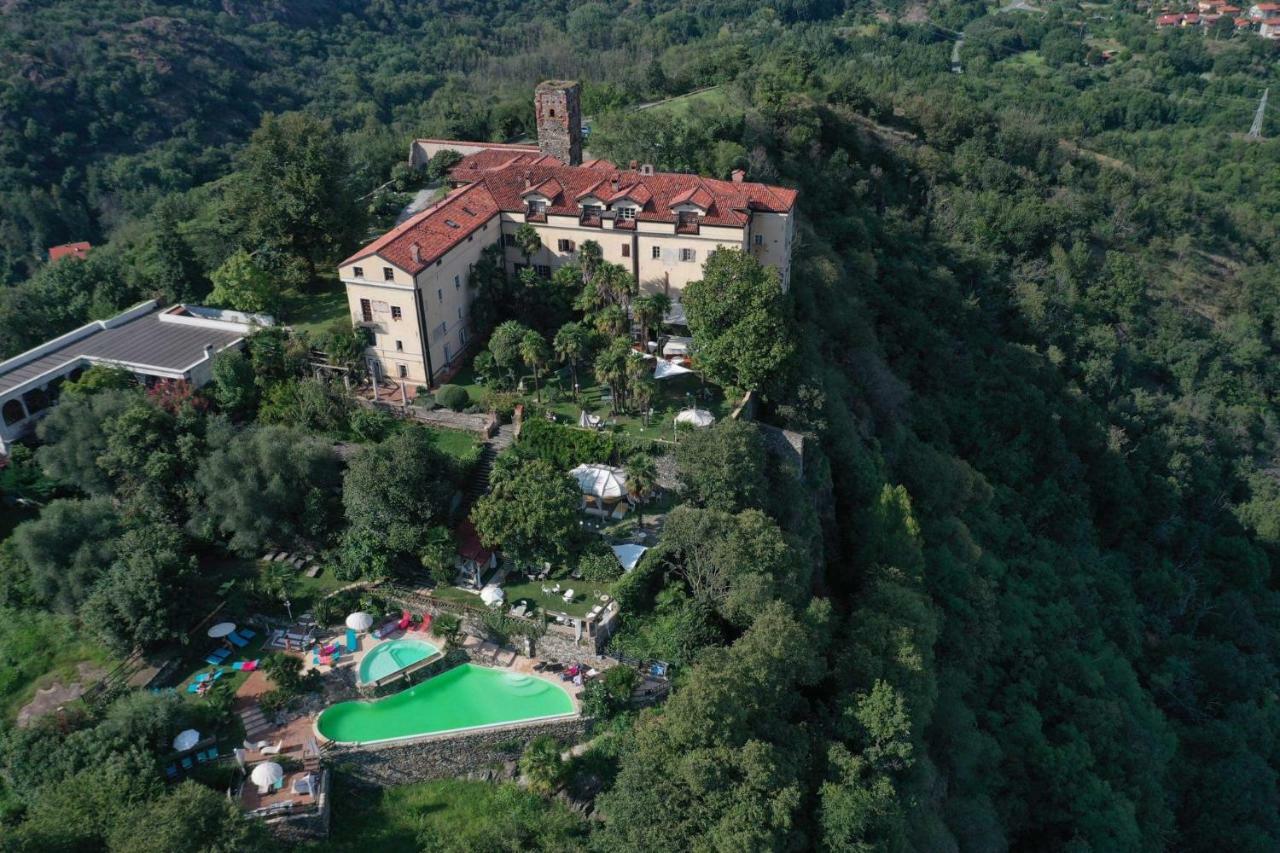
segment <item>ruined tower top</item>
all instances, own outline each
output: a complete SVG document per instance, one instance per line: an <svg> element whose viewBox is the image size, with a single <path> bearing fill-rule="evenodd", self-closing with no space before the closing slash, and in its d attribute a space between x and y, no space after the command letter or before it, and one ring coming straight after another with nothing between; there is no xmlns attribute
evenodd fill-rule
<svg viewBox="0 0 1280 853"><path fill-rule="evenodd" d="M571 165L580 165L582 161L580 86L576 81L549 80L538 84L535 90L535 107L539 150Z"/></svg>

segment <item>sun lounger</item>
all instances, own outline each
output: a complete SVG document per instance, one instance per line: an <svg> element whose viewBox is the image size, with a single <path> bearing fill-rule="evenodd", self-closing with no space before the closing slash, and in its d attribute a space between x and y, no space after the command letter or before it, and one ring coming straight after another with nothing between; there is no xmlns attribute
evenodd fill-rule
<svg viewBox="0 0 1280 853"><path fill-rule="evenodd" d="M309 773L306 777L295 778L291 786L291 793L298 794L309 795L313 794L312 777Z"/></svg>
<svg viewBox="0 0 1280 853"><path fill-rule="evenodd" d="M421 630L430 630L433 622L433 618L432 614L424 613L421 626Z"/></svg>
<svg viewBox="0 0 1280 853"><path fill-rule="evenodd" d="M184 770L190 770L193 766L193 762L191 756L187 756L181 759L181 765Z"/></svg>
<svg viewBox="0 0 1280 853"><path fill-rule="evenodd" d="M345 643L348 653L353 653L359 649L357 632L352 629L348 628L346 632Z"/></svg>
<svg viewBox="0 0 1280 853"><path fill-rule="evenodd" d="M172 780L178 778L178 769L176 765L172 764L165 768L165 773L167 778Z"/></svg>
<svg viewBox="0 0 1280 853"><path fill-rule="evenodd" d="M239 671L254 671L257 667L258 662L256 659L251 661L236 661L231 664L231 669Z"/></svg>
<svg viewBox="0 0 1280 853"><path fill-rule="evenodd" d="M242 637L234 631L227 635L226 639L236 646L242 648L248 645L249 640Z"/></svg>
<svg viewBox="0 0 1280 853"><path fill-rule="evenodd" d="M242 627L238 629L238 633L245 639L251 639L256 635L256 631L247 627Z"/></svg>
<svg viewBox="0 0 1280 853"><path fill-rule="evenodd" d="M260 751L262 755L274 755L279 753L283 745L283 740L279 740L273 745L267 745L262 747Z"/></svg>
<svg viewBox="0 0 1280 853"><path fill-rule="evenodd" d="M201 682L197 681L193 681L186 690L190 694L194 694L198 692L201 686Z"/></svg>
<svg viewBox="0 0 1280 853"><path fill-rule="evenodd" d="M205 659L209 664L214 665L220 664L228 658L231 653L229 649L224 648L220 648L208 654Z"/></svg>

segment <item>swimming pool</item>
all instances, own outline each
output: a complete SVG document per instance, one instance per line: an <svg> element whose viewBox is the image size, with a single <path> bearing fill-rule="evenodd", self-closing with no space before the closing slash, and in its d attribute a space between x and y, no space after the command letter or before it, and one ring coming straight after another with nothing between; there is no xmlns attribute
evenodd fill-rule
<svg viewBox="0 0 1280 853"><path fill-rule="evenodd" d="M369 743L571 715L576 713L574 702L566 691L557 684L531 675L491 669L470 664L464 664L392 696L374 701L353 701L336 704L321 713L316 725L318 733L331 741Z"/></svg>
<svg viewBox="0 0 1280 853"><path fill-rule="evenodd" d="M378 681L405 668L428 658L438 653L438 649L430 643L421 640L405 638L399 638L386 641L374 647L361 661L359 667L359 679L363 684Z"/></svg>

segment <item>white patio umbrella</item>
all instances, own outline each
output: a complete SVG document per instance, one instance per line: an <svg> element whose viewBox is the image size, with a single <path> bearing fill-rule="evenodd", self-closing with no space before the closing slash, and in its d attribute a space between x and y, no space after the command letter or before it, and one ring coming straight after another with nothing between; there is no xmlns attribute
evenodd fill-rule
<svg viewBox="0 0 1280 853"><path fill-rule="evenodd" d="M253 783L260 787L266 787L274 785L283 779L284 773L282 766L275 762L263 762L256 765L251 772L250 778Z"/></svg>
<svg viewBox="0 0 1280 853"><path fill-rule="evenodd" d="M196 745L200 740L200 733L196 730L190 728L179 733L175 738L173 742L174 749L178 751L187 751Z"/></svg>
<svg viewBox="0 0 1280 853"><path fill-rule="evenodd" d="M692 370L676 363L665 359L658 359L654 373L654 378L659 380L681 375L692 373Z"/></svg>
<svg viewBox="0 0 1280 853"><path fill-rule="evenodd" d="M501 587L491 584L484 587L480 593L480 597L483 603L490 606L501 603L505 598L505 592Z"/></svg>
<svg viewBox="0 0 1280 853"><path fill-rule="evenodd" d="M584 464L576 467L569 472L578 482L582 492L604 500L620 499L627 494L627 475L622 469L610 466L594 464Z"/></svg>
<svg viewBox="0 0 1280 853"><path fill-rule="evenodd" d="M610 546L624 569L625 572L629 572L634 569L643 555L649 548L636 544L629 544L614 545Z"/></svg>
<svg viewBox="0 0 1280 853"><path fill-rule="evenodd" d="M226 637L236 630L236 624L231 622L222 622L214 625L208 629L207 636L211 638L218 639Z"/></svg>
<svg viewBox="0 0 1280 853"><path fill-rule="evenodd" d="M697 427L709 427L714 423L715 419L714 415L708 410L695 408L689 408L683 410L676 415L675 419L676 423L687 423Z"/></svg>
<svg viewBox="0 0 1280 853"><path fill-rule="evenodd" d="M345 621L346 626L351 629L360 632L366 632L372 625L374 620L372 615L365 612L360 611L349 614Z"/></svg>

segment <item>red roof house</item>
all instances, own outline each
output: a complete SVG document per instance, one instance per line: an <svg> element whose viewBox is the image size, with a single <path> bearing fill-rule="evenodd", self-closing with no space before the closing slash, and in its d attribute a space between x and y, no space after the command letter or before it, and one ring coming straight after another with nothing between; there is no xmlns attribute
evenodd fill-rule
<svg viewBox="0 0 1280 853"><path fill-rule="evenodd" d="M82 260L85 258L92 247L89 242L74 242L51 247L48 250L49 261L54 262L67 257L74 257Z"/></svg>

